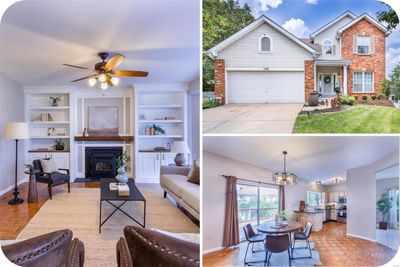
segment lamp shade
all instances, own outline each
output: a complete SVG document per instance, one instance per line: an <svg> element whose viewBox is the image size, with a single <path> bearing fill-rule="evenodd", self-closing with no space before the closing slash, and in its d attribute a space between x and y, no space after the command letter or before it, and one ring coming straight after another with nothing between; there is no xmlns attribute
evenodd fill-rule
<svg viewBox="0 0 400 267"><path fill-rule="evenodd" d="M185 141L174 141L171 147L171 152L174 153L191 153Z"/></svg>
<svg viewBox="0 0 400 267"><path fill-rule="evenodd" d="M6 124L5 131L5 135L4 133L5 138L10 139L18 140L23 139L29 139L29 130L28 123L22 122L9 122Z"/></svg>

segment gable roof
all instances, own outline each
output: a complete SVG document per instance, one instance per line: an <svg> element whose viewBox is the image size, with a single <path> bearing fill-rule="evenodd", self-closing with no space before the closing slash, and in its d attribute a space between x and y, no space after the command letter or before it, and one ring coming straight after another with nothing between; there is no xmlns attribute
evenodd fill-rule
<svg viewBox="0 0 400 267"><path fill-rule="evenodd" d="M357 23L362 20L365 19L372 23L374 25L379 29L387 34L389 33L386 28L386 27L377 21L372 17L366 13L361 14L358 18L347 24L338 30L338 35L341 35L343 32L344 31Z"/></svg>
<svg viewBox="0 0 400 267"><path fill-rule="evenodd" d="M310 37L311 39L315 38L315 36L324 31L339 21L348 16L349 17L354 20L355 19L358 17L353 13L351 11L347 11L337 17L320 28L311 34Z"/></svg>
<svg viewBox="0 0 400 267"><path fill-rule="evenodd" d="M263 23L266 23L302 47L308 51L314 54L318 54L319 52L315 50L315 49L308 45L292 34L270 19L263 15L245 27L224 40L214 46L207 51L206 52L209 56L214 57L218 54L217 53L223 49L247 34Z"/></svg>

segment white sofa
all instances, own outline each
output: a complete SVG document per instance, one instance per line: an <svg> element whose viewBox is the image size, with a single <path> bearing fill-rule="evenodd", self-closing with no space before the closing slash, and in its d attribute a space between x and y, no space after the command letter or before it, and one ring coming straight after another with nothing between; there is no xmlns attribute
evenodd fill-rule
<svg viewBox="0 0 400 267"><path fill-rule="evenodd" d="M181 206L197 219L200 219L200 186L196 184L187 181L187 176L190 170L190 167L164 166L162 166L160 173L160 184L164 191L164 199L168 194L173 197L180 206Z"/></svg>

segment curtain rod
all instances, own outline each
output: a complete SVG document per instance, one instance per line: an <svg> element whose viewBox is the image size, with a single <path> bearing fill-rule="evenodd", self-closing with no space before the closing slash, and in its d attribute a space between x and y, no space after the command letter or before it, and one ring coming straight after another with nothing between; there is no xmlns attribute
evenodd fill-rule
<svg viewBox="0 0 400 267"><path fill-rule="evenodd" d="M264 182L251 180L249 179L245 179L236 177L238 181L239 180L246 181L255 183L264 184L268 185L279 186L279 185L271 183ZM225 178L231 177L228 175L221 175Z"/></svg>

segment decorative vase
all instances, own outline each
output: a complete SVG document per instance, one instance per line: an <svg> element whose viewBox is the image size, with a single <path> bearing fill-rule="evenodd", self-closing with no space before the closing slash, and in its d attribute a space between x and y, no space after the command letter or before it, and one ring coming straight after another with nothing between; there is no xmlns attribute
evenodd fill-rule
<svg viewBox="0 0 400 267"><path fill-rule="evenodd" d="M125 166L120 166L117 171L118 173L116 177L117 181L120 183L126 184L128 182L128 178L125 168Z"/></svg>
<svg viewBox="0 0 400 267"><path fill-rule="evenodd" d="M52 101L52 105L53 107L57 107L58 105L58 103L56 99L53 99Z"/></svg>

